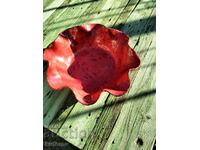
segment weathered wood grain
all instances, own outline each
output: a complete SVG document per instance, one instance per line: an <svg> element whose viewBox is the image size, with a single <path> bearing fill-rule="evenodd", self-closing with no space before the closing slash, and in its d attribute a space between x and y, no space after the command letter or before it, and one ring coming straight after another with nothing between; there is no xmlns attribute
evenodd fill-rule
<svg viewBox="0 0 200 150"><path fill-rule="evenodd" d="M152 149L155 138L155 64L156 66L155 57L155 17L155 1L150 0L146 1L138 0L122 0L118 1L112 0L99 0L93 1L73 0L69 1L65 0L57 0L53 1L49 0L44 0L44 48L46 47L57 37L58 33L72 26L89 23L100 23L110 27L116 28L128 34L130 38L129 43L130 46L135 48L141 59L141 66L139 70L130 72L131 86L129 90L124 96L118 97L113 96L106 93L102 94L99 101L95 104L90 106L84 106L76 101L71 91L67 89L60 91L54 91L48 87L44 72L44 126L74 145L82 149L109 149L141 149L148 150Z"/></svg>

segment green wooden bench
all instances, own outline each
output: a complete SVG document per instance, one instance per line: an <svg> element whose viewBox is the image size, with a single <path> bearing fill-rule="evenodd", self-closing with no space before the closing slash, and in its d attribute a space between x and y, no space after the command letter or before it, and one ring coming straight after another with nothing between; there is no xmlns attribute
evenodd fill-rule
<svg viewBox="0 0 200 150"><path fill-rule="evenodd" d="M72 92L68 89L64 89L60 91L55 91L50 88L46 80L46 72L47 64L44 62L44 80L43 99L44 117L43 121L44 127L55 133L66 141L81 149L98 150L96 149L117 150L129 149L132 150L139 149L148 150L152 149L155 142L156 134L156 112L156 104L155 95L156 91L155 82L156 78L155 74L156 70L156 52L155 33L156 29L155 25L156 17L156 2L152 0L44 0L44 14L43 18L44 22L43 33L44 35L43 48L46 48L57 36L60 32L70 27L83 24L96 23L104 24L105 26L118 29L126 33L130 37L129 44L137 52L141 59L141 66L138 71L130 72L131 86L127 93L120 97L113 96L108 93L103 93L97 103L93 105L85 106L77 102Z"/></svg>

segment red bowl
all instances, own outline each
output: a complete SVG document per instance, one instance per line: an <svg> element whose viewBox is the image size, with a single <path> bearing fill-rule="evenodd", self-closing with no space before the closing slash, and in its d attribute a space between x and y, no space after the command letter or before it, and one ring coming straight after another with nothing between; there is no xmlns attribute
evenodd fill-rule
<svg viewBox="0 0 200 150"><path fill-rule="evenodd" d="M91 24L89 25L78 26L65 30L64 32L60 33L56 40L51 43L49 47L45 49L44 54L44 60L48 61L47 80L50 86L51 87L56 90L59 90L65 87L70 88L73 92L78 101L86 105L92 104L96 102L103 91L106 91L114 95L118 96L122 95L126 93L130 85L130 81L128 75L129 69L134 69L140 66L140 60L139 58L133 49L129 47L128 42L128 36L119 30L108 28L102 25L98 24Z"/></svg>

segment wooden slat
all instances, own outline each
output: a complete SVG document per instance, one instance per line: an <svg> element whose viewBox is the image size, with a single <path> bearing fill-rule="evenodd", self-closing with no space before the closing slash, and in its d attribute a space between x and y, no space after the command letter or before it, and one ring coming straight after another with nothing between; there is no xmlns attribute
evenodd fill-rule
<svg viewBox="0 0 200 150"><path fill-rule="evenodd" d="M155 138L155 54L155 1L129 0L122 0L118 1L112 0L86 1L81 1L73 0L69 2L65 1L60 5L47 2L46 3L45 9L52 11L52 8L62 7L53 11L44 22L44 48L55 39L59 32L72 26L84 23L100 23L110 27L116 28L128 34L130 38L129 43L130 46L135 48L141 59L141 67L138 71L130 72L131 83L131 87L127 93L123 96L119 97L112 96L107 93L103 93L96 104L89 106L82 105L76 101L74 96L68 88L61 91L54 91L50 89L45 79L45 72L44 75L44 126L74 145L82 149L152 149Z"/></svg>
<svg viewBox="0 0 200 150"><path fill-rule="evenodd" d="M89 136L92 131L94 126L96 125L96 121L97 121L102 111L106 99L108 95L107 93L102 93L100 99L95 105L85 106L79 103L77 103L71 112L62 126L58 132L58 134L69 142L80 148L83 148L84 145Z"/></svg>

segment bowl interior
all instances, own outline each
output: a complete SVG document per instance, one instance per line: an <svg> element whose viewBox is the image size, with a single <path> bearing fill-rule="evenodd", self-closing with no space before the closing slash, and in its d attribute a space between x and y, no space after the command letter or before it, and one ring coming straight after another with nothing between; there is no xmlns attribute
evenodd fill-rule
<svg viewBox="0 0 200 150"><path fill-rule="evenodd" d="M68 72L72 77L77 79L81 81L83 87L86 92L94 92L98 90L103 86L110 80L111 80L114 74L114 72L116 68L115 62L113 57L110 53L105 50L101 48L83 48L77 51L76 51L74 55L75 55L73 63L72 63L68 69Z"/></svg>

